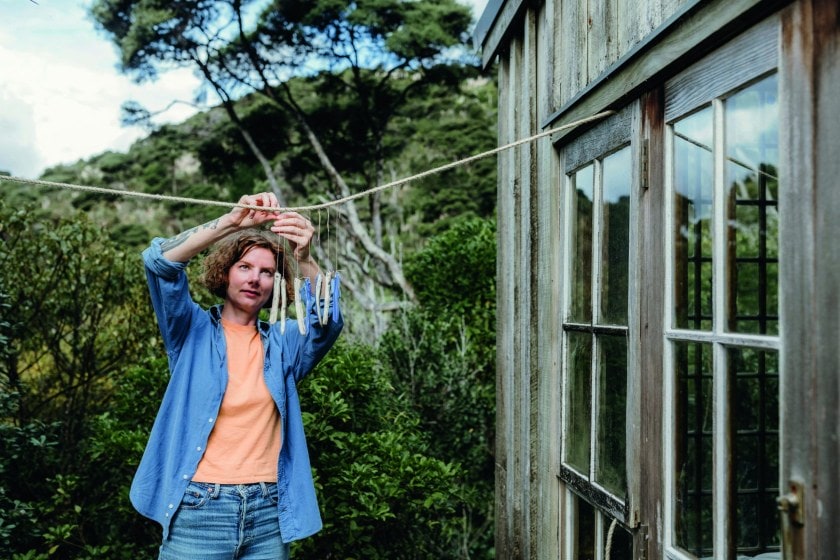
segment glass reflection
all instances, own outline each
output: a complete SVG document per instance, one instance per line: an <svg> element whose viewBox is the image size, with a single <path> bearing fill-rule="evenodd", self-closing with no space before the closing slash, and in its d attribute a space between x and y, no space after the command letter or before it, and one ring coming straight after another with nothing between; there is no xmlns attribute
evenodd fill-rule
<svg viewBox="0 0 840 560"><path fill-rule="evenodd" d="M592 319L592 304L591 300L593 216L594 192L594 165L589 165L574 174L574 186L575 192L572 211L574 228L573 233L573 263L571 303L570 319L575 322L590 323Z"/></svg>
<svg viewBox="0 0 840 560"><path fill-rule="evenodd" d="M614 495L623 498L626 494L626 471L625 467L626 433L627 338L623 336L603 336L595 336L600 352L598 415L596 480Z"/></svg>
<svg viewBox="0 0 840 560"><path fill-rule="evenodd" d="M602 170L603 179L601 208L602 216L602 250L603 256L601 264L601 322L617 325L627 325L627 310L629 259L629 233L631 174L627 172L631 167L631 155L629 146L603 159Z"/></svg>
<svg viewBox="0 0 840 560"><path fill-rule="evenodd" d="M574 332L568 332L569 368L567 386L566 462L585 476L589 477L590 453L590 443L592 379L591 373L592 345L592 335L588 333Z"/></svg>
<svg viewBox="0 0 840 560"><path fill-rule="evenodd" d="M778 331L778 130L777 77L773 75L737 93L725 101L727 213L727 267L729 271L727 291L727 329L733 332L777 335Z"/></svg>
<svg viewBox="0 0 840 560"><path fill-rule="evenodd" d="M677 374L676 430L676 483L674 540L677 545L699 557L713 555L712 452L713 441L712 358L712 347L708 344L682 342L675 344Z"/></svg>
<svg viewBox="0 0 840 560"><path fill-rule="evenodd" d="M673 177L675 230L674 293L674 319L676 327L698 330L712 330L712 231L711 227L713 194L712 109L708 107L675 123L673 127L674 133L674 164Z"/></svg>

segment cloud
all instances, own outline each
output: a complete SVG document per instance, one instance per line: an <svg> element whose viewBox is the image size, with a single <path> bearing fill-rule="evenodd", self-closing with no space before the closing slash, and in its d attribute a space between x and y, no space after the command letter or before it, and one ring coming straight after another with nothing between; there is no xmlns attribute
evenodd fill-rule
<svg viewBox="0 0 840 560"><path fill-rule="evenodd" d="M35 4L14 1L14 8L7 2L0 9L0 19L17 22L16 29L0 31L0 66L3 70L0 92L0 169L31 178L42 173L45 168L62 163L72 163L109 150L126 151L134 141L146 135L140 128L125 128L120 125L120 106L131 98L153 110L161 110L174 99L189 99L200 82L188 70L171 71L158 81L138 85L116 71L118 59L114 48L105 38L98 36L83 7L66 4L60 9L46 3ZM162 122L180 122L196 112L194 108L177 105L164 116Z"/></svg>
<svg viewBox="0 0 840 560"><path fill-rule="evenodd" d="M41 168L43 161L36 147L34 129L34 116L29 105L23 99L4 89L0 89L0 107L4 108L0 114L0 171L30 175Z"/></svg>

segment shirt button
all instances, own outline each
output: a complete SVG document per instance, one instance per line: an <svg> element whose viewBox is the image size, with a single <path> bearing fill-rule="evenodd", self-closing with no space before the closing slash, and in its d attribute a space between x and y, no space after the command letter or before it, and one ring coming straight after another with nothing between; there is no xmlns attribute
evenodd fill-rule
<svg viewBox="0 0 840 560"><path fill-rule="evenodd" d="M174 507L174 505L173 504L169 504L169 509L173 509Z"/></svg>
<svg viewBox="0 0 840 560"><path fill-rule="evenodd" d="M200 452L203 449L200 446L198 447L196 447L196 451Z"/></svg>
<svg viewBox="0 0 840 560"><path fill-rule="evenodd" d="M184 474L182 478L185 480L189 478L189 476L185 474Z"/></svg>
<svg viewBox="0 0 840 560"><path fill-rule="evenodd" d="M167 513L169 512L165 513L165 517L169 517L169 513Z"/></svg>
<svg viewBox="0 0 840 560"><path fill-rule="evenodd" d="M210 423L212 423L214 419L213 418L209 418L208 421Z"/></svg>

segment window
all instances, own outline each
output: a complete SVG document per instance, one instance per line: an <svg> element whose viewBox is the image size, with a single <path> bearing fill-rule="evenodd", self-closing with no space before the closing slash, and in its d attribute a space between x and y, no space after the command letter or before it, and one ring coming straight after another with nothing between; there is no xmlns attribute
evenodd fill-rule
<svg viewBox="0 0 840 560"><path fill-rule="evenodd" d="M760 25L725 48L730 65L718 69L723 79L710 79L714 62L702 62L666 85L666 186L668 214L668 262L665 377L666 536L668 558L688 559L711 558L774 557L780 546L776 500L779 482L779 442L778 183L778 115L774 25Z"/></svg>
<svg viewBox="0 0 840 560"><path fill-rule="evenodd" d="M628 327L629 321L631 192L633 188L631 148L629 142L629 109L578 139L564 150L565 173L564 179L565 266L565 298L563 326L563 440L560 478L566 483L566 558L601 560L609 545L612 560L632 557L630 533L617 522L627 523L627 441Z"/></svg>

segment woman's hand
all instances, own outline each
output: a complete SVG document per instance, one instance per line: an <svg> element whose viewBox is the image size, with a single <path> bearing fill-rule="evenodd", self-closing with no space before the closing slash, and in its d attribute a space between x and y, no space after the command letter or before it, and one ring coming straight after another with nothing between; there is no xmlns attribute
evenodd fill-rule
<svg viewBox="0 0 840 560"><path fill-rule="evenodd" d="M264 211L251 208L242 208L236 207L227 214L227 218L231 226L242 229L260 225L277 218L281 214L276 211ZM276 197L273 193L264 192L252 195L244 195L239 199L238 204L249 206L257 206L269 208L276 208L280 206Z"/></svg>
<svg viewBox="0 0 840 560"><path fill-rule="evenodd" d="M315 232L315 229L309 220L296 212L286 212L274 215L274 222L270 229L275 233L286 239L289 243L293 251L294 258L299 262L304 262L310 260L310 245Z"/></svg>

